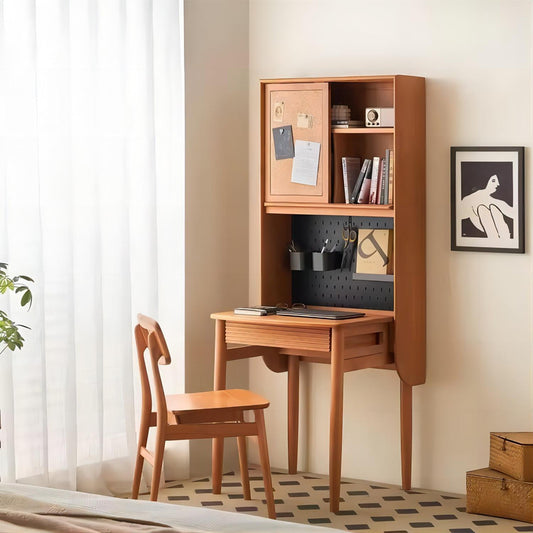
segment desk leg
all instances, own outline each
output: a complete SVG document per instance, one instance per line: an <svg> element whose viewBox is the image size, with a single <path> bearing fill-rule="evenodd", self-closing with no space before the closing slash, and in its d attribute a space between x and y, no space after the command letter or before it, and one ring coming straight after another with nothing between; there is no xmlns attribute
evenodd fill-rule
<svg viewBox="0 0 533 533"><path fill-rule="evenodd" d="M227 348L225 340L225 321L220 320L216 320L215 341L214 385L214 390L226 389L226 374ZM212 446L212 474L213 494L220 494L221 492L224 440L221 436L213 439Z"/></svg>
<svg viewBox="0 0 533 533"><path fill-rule="evenodd" d="M401 458L402 480L402 488L405 490L411 490L411 484L412 450L412 387L400 380L400 412L401 434Z"/></svg>
<svg viewBox="0 0 533 533"><path fill-rule="evenodd" d="M342 444L343 402L343 383L344 377L343 358L344 333L341 327L332 328L331 364L331 394L330 417L330 453L329 466L330 490L330 512L338 512L339 508Z"/></svg>
<svg viewBox="0 0 533 533"><path fill-rule="evenodd" d="M288 470L289 474L297 474L298 441L299 411L299 356L289 356L288 359Z"/></svg>

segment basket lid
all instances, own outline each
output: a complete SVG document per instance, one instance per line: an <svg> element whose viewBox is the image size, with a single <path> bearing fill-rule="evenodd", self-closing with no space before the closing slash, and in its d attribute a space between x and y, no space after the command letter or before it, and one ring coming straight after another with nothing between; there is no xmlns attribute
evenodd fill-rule
<svg viewBox="0 0 533 533"><path fill-rule="evenodd" d="M522 445L533 446L533 432L491 432L491 435L507 441L516 443Z"/></svg>
<svg viewBox="0 0 533 533"><path fill-rule="evenodd" d="M470 471L466 471L467 477L472 477L490 479L502 481L506 483L518 483L530 486L530 491L533 486L533 482L520 481L508 475L492 469L488 468L479 469Z"/></svg>

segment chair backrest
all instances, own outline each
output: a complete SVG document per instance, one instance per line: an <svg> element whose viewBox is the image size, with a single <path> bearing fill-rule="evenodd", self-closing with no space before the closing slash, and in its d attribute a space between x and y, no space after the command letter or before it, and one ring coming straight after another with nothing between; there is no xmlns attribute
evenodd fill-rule
<svg viewBox="0 0 533 533"><path fill-rule="evenodd" d="M166 422L167 416L167 408L164 390L159 369L159 365L167 365L171 363L171 358L165 338L159 325L155 320L142 314L137 314L138 322L135 328L135 336L142 390L142 405L143 413L147 413L152 412L152 392L146 364L145 354L147 347L149 352L153 379L154 393L156 401L156 407L158 422Z"/></svg>

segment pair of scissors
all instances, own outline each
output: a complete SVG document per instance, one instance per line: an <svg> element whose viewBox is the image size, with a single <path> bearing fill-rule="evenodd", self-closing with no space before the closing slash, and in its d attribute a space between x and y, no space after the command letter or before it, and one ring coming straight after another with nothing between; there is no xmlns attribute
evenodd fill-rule
<svg viewBox="0 0 533 533"><path fill-rule="evenodd" d="M354 253L355 248L355 244L357 240L357 231L355 227L352 227L351 222L345 222L343 226L342 235L344 241L344 245L343 254L341 262L341 270L350 269L352 264Z"/></svg>

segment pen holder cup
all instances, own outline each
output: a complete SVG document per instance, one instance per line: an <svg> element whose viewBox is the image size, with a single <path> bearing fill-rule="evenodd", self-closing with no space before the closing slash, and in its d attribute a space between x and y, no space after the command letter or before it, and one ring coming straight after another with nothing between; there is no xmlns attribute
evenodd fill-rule
<svg viewBox="0 0 533 533"><path fill-rule="evenodd" d="M311 258L309 252L289 252L290 262L290 269L294 271L300 271L309 270L311 265Z"/></svg>
<svg viewBox="0 0 533 533"><path fill-rule="evenodd" d="M338 252L312 252L312 271L324 271L335 270L339 268L341 263L342 254Z"/></svg>

